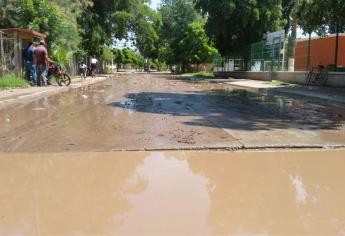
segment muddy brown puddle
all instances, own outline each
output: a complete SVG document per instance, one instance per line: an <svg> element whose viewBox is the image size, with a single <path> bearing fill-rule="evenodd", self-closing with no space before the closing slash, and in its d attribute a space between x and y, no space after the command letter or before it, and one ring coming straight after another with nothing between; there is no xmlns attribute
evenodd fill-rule
<svg viewBox="0 0 345 236"><path fill-rule="evenodd" d="M343 168L345 164L344 151L262 152L156 152L60 154L0 154L0 235L192 235L345 235L345 219L344 206L345 192Z"/></svg>

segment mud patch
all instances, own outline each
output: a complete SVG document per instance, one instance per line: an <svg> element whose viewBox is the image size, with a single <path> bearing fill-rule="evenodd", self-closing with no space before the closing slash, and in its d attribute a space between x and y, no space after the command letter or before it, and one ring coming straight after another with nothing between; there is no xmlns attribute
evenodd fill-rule
<svg viewBox="0 0 345 236"><path fill-rule="evenodd" d="M194 144L196 143L195 138L196 137L203 134L200 130L195 129L185 130L180 129L176 129L169 132L169 137L171 137L170 139L179 143L188 144Z"/></svg>

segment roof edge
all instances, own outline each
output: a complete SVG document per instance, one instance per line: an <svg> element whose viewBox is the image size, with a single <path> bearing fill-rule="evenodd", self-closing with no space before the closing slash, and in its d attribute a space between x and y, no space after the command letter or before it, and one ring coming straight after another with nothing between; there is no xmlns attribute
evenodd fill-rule
<svg viewBox="0 0 345 236"><path fill-rule="evenodd" d="M40 37L45 39L48 37L45 34L35 31L27 29L17 28L6 28L4 29L0 29L1 32L8 33L20 32L23 33L32 34L34 36Z"/></svg>

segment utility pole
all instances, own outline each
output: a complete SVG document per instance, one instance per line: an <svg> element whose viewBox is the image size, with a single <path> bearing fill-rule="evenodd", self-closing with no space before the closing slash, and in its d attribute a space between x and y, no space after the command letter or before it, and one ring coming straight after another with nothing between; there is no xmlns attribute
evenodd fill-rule
<svg viewBox="0 0 345 236"><path fill-rule="evenodd" d="M337 19L336 28L336 39L335 54L334 67L334 71L337 71L338 65L338 58L339 42L339 36L340 28L339 19Z"/></svg>

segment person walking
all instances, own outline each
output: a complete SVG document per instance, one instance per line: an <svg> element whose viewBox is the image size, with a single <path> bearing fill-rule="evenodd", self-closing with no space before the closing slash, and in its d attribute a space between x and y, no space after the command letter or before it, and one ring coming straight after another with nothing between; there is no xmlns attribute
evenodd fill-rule
<svg viewBox="0 0 345 236"><path fill-rule="evenodd" d="M48 66L49 59L48 54L48 52L45 46L45 42L42 40L41 39L40 44L35 50L34 55L34 60L36 65L37 77L37 86L47 86L47 82Z"/></svg>
<svg viewBox="0 0 345 236"><path fill-rule="evenodd" d="M81 76L81 79L84 80L86 79L87 75L87 66L84 61L82 61L79 66L79 72Z"/></svg>
<svg viewBox="0 0 345 236"><path fill-rule="evenodd" d="M33 43L34 42L29 42L28 46L23 50L23 56L25 71L25 79L30 82L31 86L36 85L37 81L36 80L36 66L34 62L34 55L35 49Z"/></svg>

